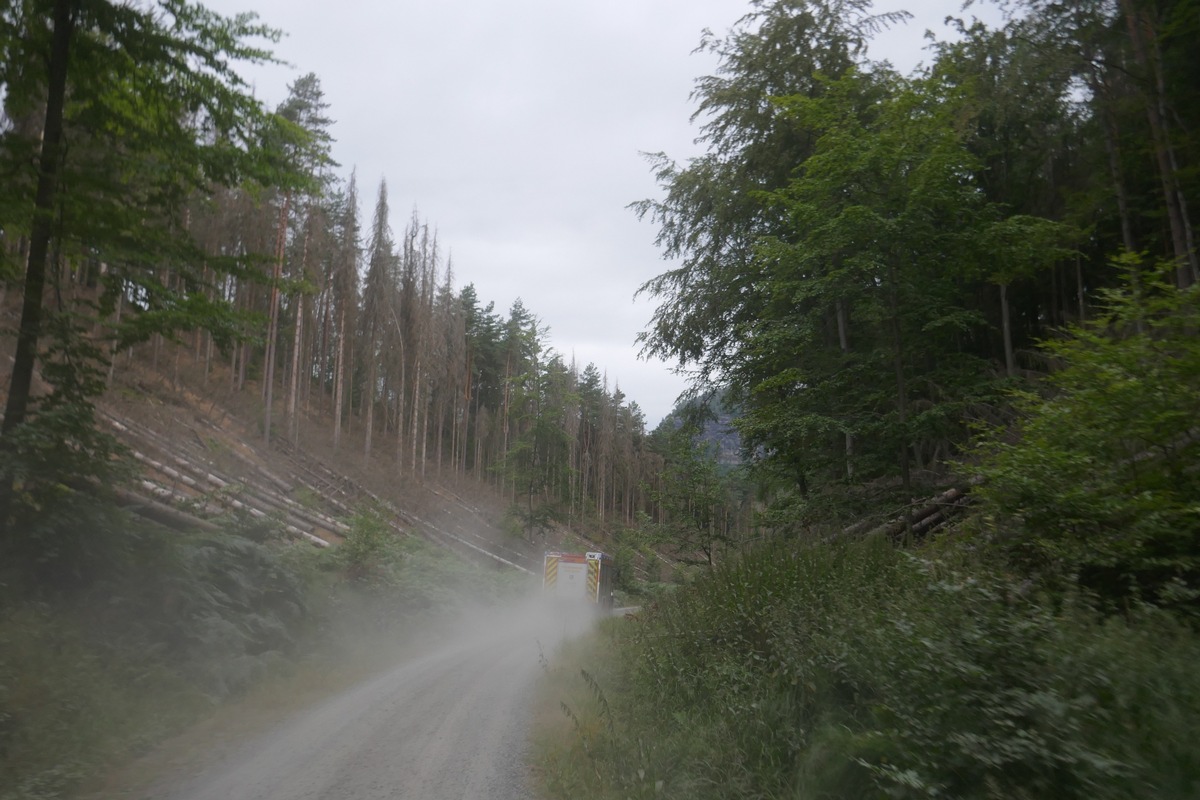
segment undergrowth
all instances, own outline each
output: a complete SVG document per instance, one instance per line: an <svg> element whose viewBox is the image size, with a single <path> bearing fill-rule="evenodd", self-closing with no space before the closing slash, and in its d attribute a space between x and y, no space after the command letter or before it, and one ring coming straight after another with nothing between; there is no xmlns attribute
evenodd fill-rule
<svg viewBox="0 0 1200 800"><path fill-rule="evenodd" d="M628 733L628 726L614 717L614 708L624 708L629 704L627 666L617 656L621 648L621 619L608 619L597 626L591 635L564 641L556 652L542 658L543 678L539 683L535 712L533 748L538 755L534 766L544 787L551 797L599 797L598 787L622 784L620 773L627 769L622 737Z"/></svg>
<svg viewBox="0 0 1200 800"><path fill-rule="evenodd" d="M1200 795L1200 763L1194 748L1200 734L1200 639L1171 613L1137 605L1121 616L1101 616L1081 596L1043 597L948 546L927 554L901 551L880 540L818 547L781 544L759 550L661 599L636 620L621 620L573 664L568 699L574 738L552 737L540 745L546 786L553 797L672 798L1185 798Z"/></svg>
<svg viewBox="0 0 1200 800"><path fill-rule="evenodd" d="M284 540L272 522L229 519L224 532L184 535L151 527L114 509L99 505L57 517L71 539L87 538L87 549L43 547L37 564L23 565L11 557L0 571L0 800L33 800L68 797L112 767L148 751L153 745L259 686L288 679L306 669L325 673L347 666L353 674L384 666L437 620L475 601L501 596L514 585L500 573L473 565L415 538L399 538L373 513L354 518L347 546L325 550ZM57 532L49 525L36 533L52 543Z"/></svg>
<svg viewBox="0 0 1200 800"><path fill-rule="evenodd" d="M969 453L975 512L957 533L940 533L921 547L898 549L883 537L816 545L781 538L659 597L636 621L629 622L597 660L622 665L618 684L583 679L593 692L608 691L607 703L574 716L585 757L558 758L571 745L550 745L548 785L573 789L592 783L590 796L621 798L1200 798L1200 634L1200 505L1200 441L1195 428L1200 396L1200 287L1175 290L1169 266L1158 276L1127 255L1116 266L1139 272L1139 285L1105 293L1090 318L1042 347L1053 373L1012 397L1015 424L985 432ZM771 520L778 530L795 530L804 509L784 507ZM597 714L612 723L603 748L594 746Z"/></svg>

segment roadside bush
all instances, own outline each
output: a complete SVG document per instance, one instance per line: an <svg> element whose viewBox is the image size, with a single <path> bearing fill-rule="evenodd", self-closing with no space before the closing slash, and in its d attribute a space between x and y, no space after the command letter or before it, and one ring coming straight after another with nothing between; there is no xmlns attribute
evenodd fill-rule
<svg viewBox="0 0 1200 800"><path fill-rule="evenodd" d="M425 623L452 618L468 608L489 605L529 589L528 580L515 575L508 569L497 569L470 561L420 538L396 533L377 511L367 510L351 518L349 535L339 547L320 550L307 547L293 548L286 557L289 566L306 577L314 621L325 638L353 647L384 634L390 636L415 629Z"/></svg>
<svg viewBox="0 0 1200 800"><path fill-rule="evenodd" d="M0 609L0 799L61 797L100 766L126 758L194 720L199 714L263 677L295 652L308 617L305 586L280 558L280 550L240 536L212 533L190 535L160 530L113 508L76 495L70 495L40 519L39 535L51 543L57 530L69 527L67 543L87 542L69 555L30 565L15 558L5 563Z"/></svg>
<svg viewBox="0 0 1200 800"><path fill-rule="evenodd" d="M59 609L44 605L9 607L0 617L0 800L34 800L63 797L98 768L146 748L177 730L212 704L201 688L167 663L160 648L147 641L141 650L97 642L97 631Z"/></svg>
<svg viewBox="0 0 1200 800"><path fill-rule="evenodd" d="M363 513L354 517L350 522L350 531L342 545L336 549L336 557L344 565L348 578L359 581L386 580L388 571L397 557L396 549L389 546L390 531L386 523L379 515L371 513Z"/></svg>
<svg viewBox="0 0 1200 800"><path fill-rule="evenodd" d="M1200 727L1200 678L1192 667L1200 656L1200 640L1167 612L1141 605L1122 618L1103 618L1078 596L1051 602L949 548L941 554L912 555L875 540L829 546L768 546L665 597L619 636L620 660L628 665L629 696L611 705L623 750L607 757L630 767L607 769L611 797L737 798L741 797L1182 798L1200 794L1200 766L1192 755Z"/></svg>
<svg viewBox="0 0 1200 800"><path fill-rule="evenodd" d="M1043 350L1059 366L1046 380L1043 394L1023 393L1015 398L1020 418L1015 442L1007 431L994 431L977 449L975 471L986 479L978 492L1003 548L1021 569L1078 581L1117 608L1138 598L1200 610L1200 438L1196 425L1200 409L1200 284L1182 292L1162 281L1147 281L1140 289L1108 292L1103 313L1062 340L1047 342Z"/></svg>
<svg viewBox="0 0 1200 800"><path fill-rule="evenodd" d="M471 563L415 537L397 537L378 515L365 512L353 519L346 545L323 550L278 539L270 525L254 520L233 521L230 533L184 534L160 530L111 507L72 495L40 519L39 538L52 544L59 528L72 527L70 542L86 541L87 547L31 567L10 558L0 568L0 800L31 800L67 796L104 766L127 759L193 722L225 699L241 694L266 678L287 673L302 659L318 672L343 668L356 675L391 663L403 649L427 634L421 626L460 613L470 604L493 603L526 587L507 573Z"/></svg>

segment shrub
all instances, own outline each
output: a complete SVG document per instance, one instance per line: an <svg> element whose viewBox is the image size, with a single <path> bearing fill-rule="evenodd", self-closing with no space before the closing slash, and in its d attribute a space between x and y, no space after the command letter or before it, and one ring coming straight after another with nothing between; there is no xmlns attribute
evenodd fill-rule
<svg viewBox="0 0 1200 800"><path fill-rule="evenodd" d="M1108 292L1104 313L1062 340L1047 342L1043 349L1060 367L1046 379L1045 394L1022 393L1016 399L1020 420L1016 442L1004 431L994 431L977 448L978 472L987 480L979 493L1010 555L1024 568L1077 576L1084 586L1119 605L1137 596L1159 602L1195 604L1200 585L1200 440L1196 427L1200 406L1200 286L1182 292L1162 282L1150 282L1139 290Z"/></svg>
<svg viewBox="0 0 1200 800"><path fill-rule="evenodd" d="M629 691L612 704L624 750L608 757L637 766L658 788L655 797L850 797L1069 798L1190 797L1200 791L1200 770L1191 753L1200 728L1200 679L1190 667L1200 655L1196 634L1165 611L1140 604L1123 618L1103 618L1078 596L1049 600L949 547L941 556L900 552L884 541L763 548L660 600L618 638L619 658L629 666ZM635 796L640 782L615 785L611 796Z"/></svg>
<svg viewBox="0 0 1200 800"><path fill-rule="evenodd" d="M86 519L63 511L44 520L48 533L59 523L84 527L94 533L86 549L73 555L76 583L55 580L41 586L37 600L19 596L17 589L27 590L28 581L9 587L0 618L0 799L61 797L102 766L123 759L187 724L217 701L243 689L279 663L294 648L307 614L302 585L272 549L242 537L219 534L187 535L153 529L117 511L98 509Z"/></svg>

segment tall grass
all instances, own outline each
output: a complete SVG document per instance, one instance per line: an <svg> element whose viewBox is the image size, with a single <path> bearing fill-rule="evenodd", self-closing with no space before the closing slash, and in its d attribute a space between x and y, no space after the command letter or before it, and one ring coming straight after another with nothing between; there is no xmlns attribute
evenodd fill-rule
<svg viewBox="0 0 1200 800"><path fill-rule="evenodd" d="M725 798L1046 798L1200 797L1200 673L1200 639L1166 612L1139 606L1121 618L1101 617L1080 598L1046 599L956 553L913 555L879 540L818 547L778 544L758 551L667 597L623 629L606 659L617 666L606 710L616 729L602 757L606 765L587 767L606 787L594 797ZM545 758L567 774L575 761ZM573 778L550 775L559 786L571 785Z"/></svg>
<svg viewBox="0 0 1200 800"><path fill-rule="evenodd" d="M534 750L537 754L535 768L549 797L609 797L603 790L625 786L641 765L628 760L632 754L623 740L631 728L615 717L613 710L627 708L630 702L627 666L616 657L622 650L621 620L611 619L601 622L592 635L563 641L556 652L543 653L544 676L540 683L534 710Z"/></svg>

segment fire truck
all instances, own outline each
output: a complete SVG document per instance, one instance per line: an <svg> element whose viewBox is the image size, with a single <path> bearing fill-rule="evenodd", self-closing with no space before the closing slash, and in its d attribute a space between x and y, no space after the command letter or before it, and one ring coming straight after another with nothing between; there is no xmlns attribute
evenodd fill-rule
<svg viewBox="0 0 1200 800"><path fill-rule="evenodd" d="M544 595L548 598L583 601L601 608L610 609L613 604L613 588L615 573L615 564L612 557L602 552L570 553L547 551L544 557Z"/></svg>

